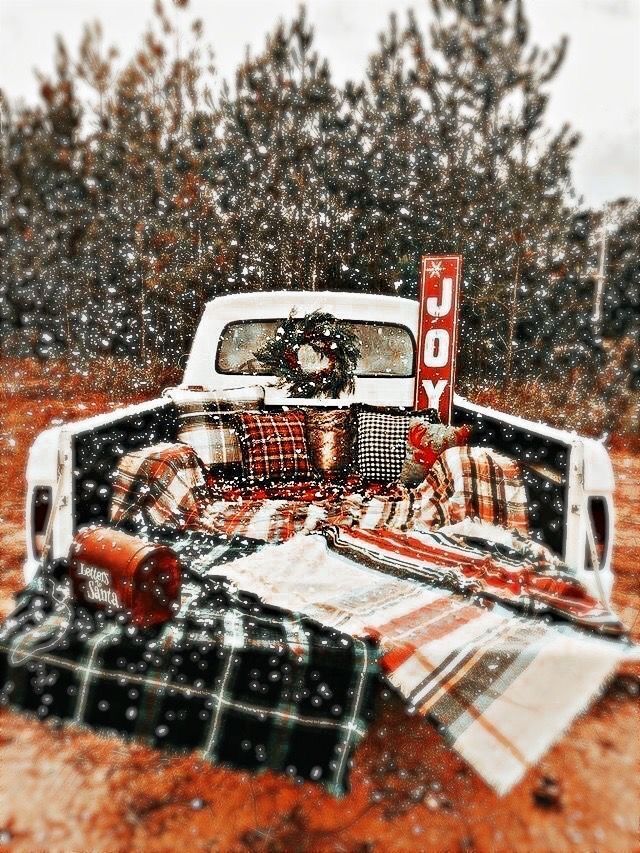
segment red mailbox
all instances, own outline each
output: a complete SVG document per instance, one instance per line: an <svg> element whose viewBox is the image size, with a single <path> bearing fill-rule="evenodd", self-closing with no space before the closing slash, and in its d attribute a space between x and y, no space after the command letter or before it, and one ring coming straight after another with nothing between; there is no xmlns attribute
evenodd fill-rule
<svg viewBox="0 0 640 853"><path fill-rule="evenodd" d="M118 530L106 527L89 527L78 532L71 547L70 558L70 573L76 600L93 609L109 609L129 612L134 623L142 627L147 627L167 621L174 615L180 594L181 567L178 557L169 547L152 543Z"/></svg>

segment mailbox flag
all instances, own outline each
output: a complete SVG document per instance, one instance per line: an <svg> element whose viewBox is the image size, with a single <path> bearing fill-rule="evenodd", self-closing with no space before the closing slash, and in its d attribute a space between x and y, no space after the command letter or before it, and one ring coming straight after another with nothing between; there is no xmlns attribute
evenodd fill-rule
<svg viewBox="0 0 640 853"><path fill-rule="evenodd" d="M426 255L421 260L419 291L419 314L416 386L414 407L418 409L437 408L443 423L450 424L451 416L457 345L459 293L462 268L462 255L448 255L444 256Z"/></svg>

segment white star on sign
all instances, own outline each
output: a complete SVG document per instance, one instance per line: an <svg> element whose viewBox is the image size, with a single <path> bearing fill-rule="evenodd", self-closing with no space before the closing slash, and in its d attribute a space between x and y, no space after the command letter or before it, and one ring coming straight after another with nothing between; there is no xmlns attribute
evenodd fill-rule
<svg viewBox="0 0 640 853"><path fill-rule="evenodd" d="M428 265L427 270L427 275L430 277L440 277L443 271L443 267L442 263L438 261L439 262L432 262Z"/></svg>

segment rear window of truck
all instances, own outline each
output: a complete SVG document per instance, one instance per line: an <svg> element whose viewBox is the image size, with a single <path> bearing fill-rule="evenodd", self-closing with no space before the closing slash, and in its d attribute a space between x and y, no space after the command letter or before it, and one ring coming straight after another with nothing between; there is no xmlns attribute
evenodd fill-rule
<svg viewBox="0 0 640 853"><path fill-rule="evenodd" d="M361 342L361 356L356 367L356 376L367 378L392 377L410 377L414 374L415 342L411 331L406 327L397 324L368 321L344 321L341 325L355 333ZM282 319L237 321L230 323L222 330L216 355L216 371L220 374L253 375L257 376L270 375L253 355L273 336Z"/></svg>

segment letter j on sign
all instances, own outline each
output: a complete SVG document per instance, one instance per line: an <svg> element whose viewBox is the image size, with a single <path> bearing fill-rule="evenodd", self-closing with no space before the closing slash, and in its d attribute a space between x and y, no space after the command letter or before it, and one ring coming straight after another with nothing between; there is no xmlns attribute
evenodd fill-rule
<svg viewBox="0 0 640 853"><path fill-rule="evenodd" d="M436 408L443 423L450 423L451 415L457 345L459 292L463 258L459 255L436 256L428 255L421 258L419 296L418 365L416 380L415 409Z"/></svg>

